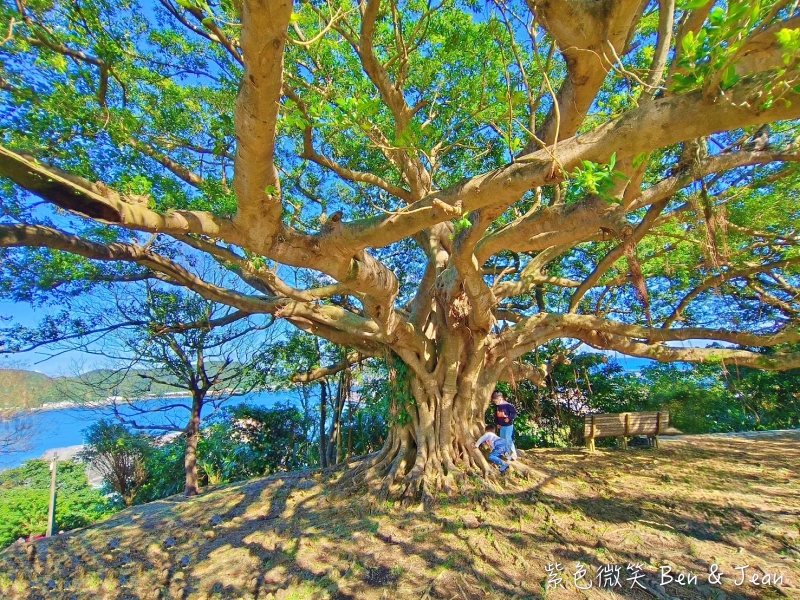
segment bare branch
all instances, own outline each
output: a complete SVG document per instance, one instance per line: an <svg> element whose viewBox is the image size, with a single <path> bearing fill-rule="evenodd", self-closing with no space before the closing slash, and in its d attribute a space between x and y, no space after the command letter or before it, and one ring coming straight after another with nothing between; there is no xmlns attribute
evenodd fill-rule
<svg viewBox="0 0 800 600"><path fill-rule="evenodd" d="M659 18L658 35L656 44L656 48L646 83L646 87L642 93L643 98L652 99L660 85L669 56L669 52L671 47L675 13L675 0L659 0Z"/></svg>
<svg viewBox="0 0 800 600"><path fill-rule="evenodd" d="M610 251L598 264L589 276L585 278L573 295L570 300L570 312L575 312L582 298L612 266L618 260L625 254L626 246L631 243L635 244L642 240L666 206L668 201L662 200L650 208L645 216L635 229L630 237Z"/></svg>
<svg viewBox="0 0 800 600"><path fill-rule="evenodd" d="M198 188L203 184L204 180L197 174L173 160L168 156L161 153L150 145L132 138L128 141L132 146L147 156L155 160L182 180L194 187Z"/></svg>
<svg viewBox="0 0 800 600"><path fill-rule="evenodd" d="M791 258L779 261L762 263L739 269L725 271L708 278L701 284L694 288L681 300L672 313L664 322L662 328L670 328L674 322L679 319L686 308L694 299L702 293L708 290L719 286L730 281L741 278L745 278L757 273L767 273L773 270L796 264L800 264L800 258Z"/></svg>

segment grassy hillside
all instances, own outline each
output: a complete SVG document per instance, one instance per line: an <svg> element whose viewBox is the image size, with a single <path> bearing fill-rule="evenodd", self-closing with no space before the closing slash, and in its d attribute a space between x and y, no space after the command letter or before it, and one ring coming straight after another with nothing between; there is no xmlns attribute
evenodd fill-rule
<svg viewBox="0 0 800 600"><path fill-rule="evenodd" d="M34 407L40 405L52 396L54 381L45 375L30 371L10 369L0 369L0 408L15 407Z"/></svg>
<svg viewBox="0 0 800 600"><path fill-rule="evenodd" d="M100 525L33 543L12 547L0 553L0 592L9 598L218 599L224 598L418 600L637 598L641 600L800 598L800 478L800 433L796 432L663 439L660 449L603 450L591 455L579 450L530 450L522 460L531 474L526 480L514 474L496 483L474 488L457 498L443 499L429 511L407 510L363 495L335 496L331 486L347 478L347 471L272 477L211 489L194 499L175 497L123 511ZM699 575L697 584L660 586L662 566ZM619 586L601 590L598 570L608 565L621 565ZM577 562L584 564L592 590L577 590L574 578ZM737 567L748 565L747 576L770 583L736 585ZM706 584L710 563L716 563L724 575L719 586ZM563 587L547 590L548 572L558 564ZM631 589L629 565L643 575ZM784 577L776 587L773 575Z"/></svg>

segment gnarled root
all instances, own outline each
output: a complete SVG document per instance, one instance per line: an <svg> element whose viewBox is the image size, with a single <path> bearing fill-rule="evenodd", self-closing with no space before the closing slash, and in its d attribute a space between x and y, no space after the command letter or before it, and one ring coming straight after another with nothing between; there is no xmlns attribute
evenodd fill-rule
<svg viewBox="0 0 800 600"><path fill-rule="evenodd" d="M453 440L450 445L436 446L434 437L416 436L419 432L411 426L393 428L382 450L344 474L337 487L344 493L362 493L366 491L381 500L393 498L399 499L404 505L431 504L441 495L452 496L470 484L470 475L476 475L487 481L497 481L498 472L473 445L465 440Z"/></svg>

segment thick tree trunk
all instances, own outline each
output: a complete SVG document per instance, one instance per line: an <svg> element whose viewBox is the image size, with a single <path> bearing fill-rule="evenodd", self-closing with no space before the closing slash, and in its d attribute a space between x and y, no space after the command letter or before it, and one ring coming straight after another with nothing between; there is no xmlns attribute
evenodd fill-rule
<svg viewBox="0 0 800 600"><path fill-rule="evenodd" d="M484 431L484 414L498 378L496 370L486 368L484 364L485 353L468 343L462 349L470 348L470 355L462 351L455 357L444 351L438 362L446 366L421 376L400 365L391 373L397 384L391 408L392 425L386 442L381 450L354 471L353 484L364 483L381 497L398 497L409 502L422 501L427 503L441 493L451 494L472 474L493 478L497 471L473 444Z"/></svg>
<svg viewBox="0 0 800 600"><path fill-rule="evenodd" d="M349 369L346 369L340 373L335 400L333 420L328 438L327 458L328 464L332 465L340 463L341 458L341 419L345 402L349 396L351 379Z"/></svg>
<svg viewBox="0 0 800 600"><path fill-rule="evenodd" d="M203 400L202 396L195 394L193 396L192 408L189 422L185 430L186 441L185 464L185 485L184 496L194 496L198 494L197 448L199 439L199 433Z"/></svg>

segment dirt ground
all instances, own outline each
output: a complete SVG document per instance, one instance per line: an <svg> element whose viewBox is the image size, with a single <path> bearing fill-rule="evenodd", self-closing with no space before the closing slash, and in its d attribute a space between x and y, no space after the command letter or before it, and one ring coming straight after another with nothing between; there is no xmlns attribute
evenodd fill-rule
<svg viewBox="0 0 800 600"><path fill-rule="evenodd" d="M282 476L219 487L190 500L177 497L130 509L97 526L0 552L0 592L6 598L52 598L141 599L172 598L379 599L592 598L683 599L800 598L800 431L740 436L695 436L662 440L660 450L632 447L627 450L530 450L522 460L534 472L526 479L514 474L497 484L477 485L459 497L442 500L429 511L405 509L364 496L340 498L331 493L331 480L347 474ZM719 583L707 577L709 572L722 573ZM686 585L678 585L680 572Z"/></svg>

